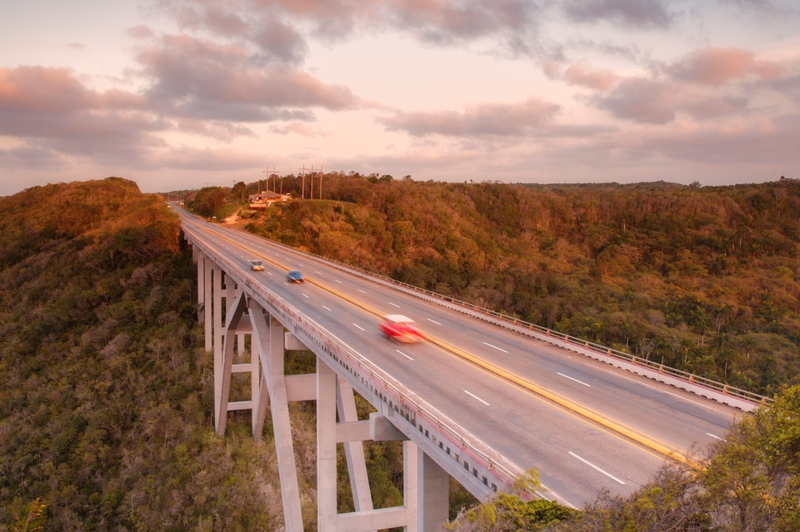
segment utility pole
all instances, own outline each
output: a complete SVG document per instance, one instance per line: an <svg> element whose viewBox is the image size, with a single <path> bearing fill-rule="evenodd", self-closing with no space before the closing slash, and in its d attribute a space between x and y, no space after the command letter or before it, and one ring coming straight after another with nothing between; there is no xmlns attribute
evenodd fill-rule
<svg viewBox="0 0 800 532"><path fill-rule="evenodd" d="M310 199L313 200L313 184L315 172L314 171L314 166L312 165L310 180Z"/></svg>
<svg viewBox="0 0 800 532"><path fill-rule="evenodd" d="M301 195L301 199L304 199L305 183L305 167L303 164L302 171L302 176Z"/></svg>
<svg viewBox="0 0 800 532"><path fill-rule="evenodd" d="M322 181L324 174L322 164L320 167L320 174L319 193L319 199L322 200Z"/></svg>
<svg viewBox="0 0 800 532"><path fill-rule="evenodd" d="M266 170L261 172L265 174L265 191L269 190L268 189L269 179L269 167L267 166ZM259 193L260 191L260 180L259 182Z"/></svg>

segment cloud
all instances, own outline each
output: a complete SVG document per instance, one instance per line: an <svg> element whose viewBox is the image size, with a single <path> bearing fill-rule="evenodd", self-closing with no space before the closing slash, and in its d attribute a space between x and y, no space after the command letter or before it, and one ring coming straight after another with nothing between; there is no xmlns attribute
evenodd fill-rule
<svg viewBox="0 0 800 532"><path fill-rule="evenodd" d="M665 124L675 119L675 110L674 95L672 87L657 81L638 78L628 78L619 84L617 88L606 96L595 96L592 100L597 106L610 112L616 117L642 123Z"/></svg>
<svg viewBox="0 0 800 532"><path fill-rule="evenodd" d="M151 38L155 36L155 32L149 27L145 25L139 25L134 27L128 28L126 31L127 34L136 39L147 39Z"/></svg>
<svg viewBox="0 0 800 532"><path fill-rule="evenodd" d="M606 92L619 81L619 76L613 72L607 69L599 70L591 68L581 64L574 64L569 66L562 72L560 72L560 66L556 63L546 63L543 67L546 75L551 79L561 79L571 85L581 86L592 89L599 92Z"/></svg>
<svg viewBox="0 0 800 532"><path fill-rule="evenodd" d="M498 136L523 136L531 134L544 125L548 125L560 110L559 105L536 98L530 98L518 104L484 104L468 106L463 113L455 111L419 112L397 112L392 116L377 119L391 131L404 131L414 136L422 136L434 134L461 137L467 137L493 135Z"/></svg>
<svg viewBox="0 0 800 532"><path fill-rule="evenodd" d="M779 64L773 62L756 60L755 55L751 52L736 48L705 48L691 53L668 67L667 71L676 79L709 86L718 87L726 84L732 81L752 76L764 79L774 79L780 76L782 70Z"/></svg>
<svg viewBox="0 0 800 532"><path fill-rule="evenodd" d="M336 42L357 34L382 33L388 30L407 33L428 44L440 46L465 45L482 38L495 39L506 53L514 55L531 53L535 46L535 32L541 10L538 1L522 0L396 0L329 0L320 2L307 0L266 0L230 1L226 12L237 12L238 24L213 14L220 9L213 3L202 0L162 0L160 4L183 28L204 29L229 37L245 38L262 46L269 55L295 61L307 53L305 38L312 36L327 42ZM306 27L306 37L299 30Z"/></svg>
<svg viewBox="0 0 800 532"><path fill-rule="evenodd" d="M259 46L260 50L275 59L288 64L300 64L308 51L308 46L304 37L293 27L273 18L266 18L253 32L252 40Z"/></svg>
<svg viewBox="0 0 800 532"><path fill-rule="evenodd" d="M707 165L734 164L751 165L781 161L785 165L791 162L795 168L800 159L800 153L797 149L796 140L800 134L800 115L794 114L775 117L771 119L757 119L750 123L744 123L734 128L715 128L711 127L687 129L679 128L664 132L653 132L644 136L640 143L629 144L630 155L639 156L644 153L659 153L674 160L690 161L695 163ZM783 171L789 176L790 167Z"/></svg>
<svg viewBox="0 0 800 532"><path fill-rule="evenodd" d="M89 90L75 77L70 69L60 68L49 68L38 66L25 66L12 69L0 69L0 110L37 113L64 114L93 108L108 109L133 109L142 108L145 103L141 97L125 91L114 89L101 93Z"/></svg>
<svg viewBox="0 0 800 532"><path fill-rule="evenodd" d="M285 66L259 64L243 46L216 43L182 34L163 37L158 44L139 52L138 61L142 64L144 74L154 82L147 92L147 97L161 105L161 110L191 117L250 122L293 119L298 120L312 120L313 116L307 109L317 107L338 111L356 108L359 101L348 88L340 85L328 85L307 73Z"/></svg>
<svg viewBox="0 0 800 532"><path fill-rule="evenodd" d="M673 18L672 14L668 12L662 0L565 0L564 5L564 10L568 17L577 22L596 22L602 20L607 20L619 24L643 28L649 28L653 27L666 28L671 25Z"/></svg>
<svg viewBox="0 0 800 532"><path fill-rule="evenodd" d="M283 135L295 134L310 137L322 137L324 138L330 136L330 133L319 128L313 128L304 123L298 122L293 122L282 126L273 125L269 128L272 133Z"/></svg>
<svg viewBox="0 0 800 532"><path fill-rule="evenodd" d="M155 151L141 161L138 167L144 169L155 169L168 168L190 170L217 171L223 171L227 172L245 169L263 168L263 155L227 149L192 148L184 146Z"/></svg>

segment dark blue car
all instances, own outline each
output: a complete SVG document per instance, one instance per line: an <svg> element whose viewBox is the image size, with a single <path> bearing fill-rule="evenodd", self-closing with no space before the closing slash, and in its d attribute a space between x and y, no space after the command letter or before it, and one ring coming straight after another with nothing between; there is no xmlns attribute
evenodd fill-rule
<svg viewBox="0 0 800 532"><path fill-rule="evenodd" d="M301 283L304 281L303 276L301 272L297 270L292 270L294 271L289 271L287 275L287 281L291 283Z"/></svg>

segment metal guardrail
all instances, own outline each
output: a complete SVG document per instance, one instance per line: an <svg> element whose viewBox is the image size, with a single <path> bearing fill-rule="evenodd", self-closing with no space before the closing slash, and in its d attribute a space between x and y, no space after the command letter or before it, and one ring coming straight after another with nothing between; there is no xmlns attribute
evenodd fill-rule
<svg viewBox="0 0 800 532"><path fill-rule="evenodd" d="M198 235L184 226L183 230L189 240L221 266L241 285L262 298L261 303L277 311L276 319L282 317L290 323L283 323L284 326L295 325L311 340L327 354L334 358L332 366L338 365L338 359L346 360L352 367L357 368L377 386L393 396L396 401L411 408L416 415L426 420L428 424L459 449L478 462L502 484L507 492L516 489L515 482L525 472L519 467L420 398L412 391L382 370L368 359L345 344L334 335L296 309L280 297L247 276L243 268L207 246L200 241ZM542 492L535 495L543 496Z"/></svg>
<svg viewBox="0 0 800 532"><path fill-rule="evenodd" d="M265 239L278 246L291 251L300 252L317 259L361 275L403 288L407 291L426 296L432 300L446 302L495 319L503 323L536 332L560 341L594 351L599 354L634 365L648 368L661 375L667 375L691 385L703 388L728 396L736 398L756 406L763 406L774 401L768 397L665 365L653 362L641 357L599 344L575 337L488 309L480 306L396 280L347 263L295 248L262 236L245 233Z"/></svg>

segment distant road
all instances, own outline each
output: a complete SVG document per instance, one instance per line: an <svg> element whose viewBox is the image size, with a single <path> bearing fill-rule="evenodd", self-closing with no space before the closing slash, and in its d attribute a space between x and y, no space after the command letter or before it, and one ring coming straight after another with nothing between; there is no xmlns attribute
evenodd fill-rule
<svg viewBox="0 0 800 532"><path fill-rule="evenodd" d="M249 259L262 259L266 270L249 274L368 358L443 413L523 469L538 468L543 483L563 501L578 508L594 499L602 487L616 494L630 494L646 482L668 459L656 449L669 448L701 455L703 446L723 438L740 411L490 324L375 283L308 256L274 244L259 237L201 220L177 208L183 224L203 232L207 242L249 271ZM422 330L453 349L439 347L430 342L406 345L391 343L378 331L379 318L371 310L384 314L403 314L413 319ZM463 359L463 355L479 358L537 388L563 399L561 405ZM285 282L288 269L302 271L309 282L295 285ZM590 418L580 412L587 409L597 415Z"/></svg>

